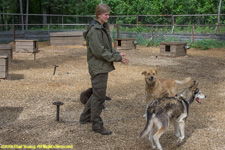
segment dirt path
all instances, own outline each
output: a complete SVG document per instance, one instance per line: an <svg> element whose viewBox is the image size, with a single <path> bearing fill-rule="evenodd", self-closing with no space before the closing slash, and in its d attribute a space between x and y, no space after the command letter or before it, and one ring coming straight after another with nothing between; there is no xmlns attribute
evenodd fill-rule
<svg viewBox="0 0 225 150"><path fill-rule="evenodd" d="M102 136L91 132L91 125L81 125L77 122L84 106L79 101L79 93L90 86L90 78L87 70L86 57L86 48L82 46L66 46L62 47L50 46L48 42L39 43L39 51L36 62L32 54L14 53L14 59L13 63L9 64L9 80L1 80L0 85L0 144L5 145L32 145L37 147L37 145L62 145L73 146L73 149L103 150L110 149L135 149L139 150L150 149L150 144L147 137L140 140L136 137L144 127L146 121L142 116L145 110L144 93L144 81L141 72L152 67L157 68L161 78L182 79L189 76L198 81L201 91L208 96L201 105L194 103L191 105L189 117L186 124L186 136L185 141L180 147L176 147L176 140L172 126L166 134L161 137L160 141L164 149L171 149L194 150L198 149L211 150L221 150L225 149L225 128L224 124L225 120L225 106L224 102L225 90L225 49L212 49L205 51L194 49L188 50L187 56L171 58L172 57L164 57L159 55L159 48L150 48L140 47L136 50L122 51L126 53L131 62L128 66L115 62L116 70L110 73L107 92L112 98L111 102L106 102L109 111L103 111L102 116L105 121L105 126L113 131L113 134L109 136ZM56 101L61 101L65 104L61 107L60 114L61 120L58 124L55 120L56 107L51 104ZM53 65L59 65L56 71L56 75L53 78ZM179 87L180 91L186 86Z"/></svg>

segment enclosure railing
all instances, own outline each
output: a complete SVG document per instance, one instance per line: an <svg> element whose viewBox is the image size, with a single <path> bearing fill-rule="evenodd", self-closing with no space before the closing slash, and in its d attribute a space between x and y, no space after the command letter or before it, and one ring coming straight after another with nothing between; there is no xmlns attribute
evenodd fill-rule
<svg viewBox="0 0 225 150"><path fill-rule="evenodd" d="M188 14L184 15L111 15L109 20L111 24L138 24L136 25L143 24L163 24L172 25L176 24L178 25L197 24L201 24L205 25L210 24L215 24L219 25L221 24L225 24L225 14ZM87 24L94 17L96 16L92 15L71 15L49 14L30 14L10 13L0 13L0 24L20 24L24 25L29 24ZM22 19L25 18L27 19Z"/></svg>
<svg viewBox="0 0 225 150"><path fill-rule="evenodd" d="M111 15L109 22L113 27L114 38L120 38L122 33L129 32L131 35L131 32L138 33L146 33L150 34L152 41L153 46L154 36L158 33L174 34L178 32L185 34L190 34L191 38L191 42L194 43L195 35L199 32L203 31L203 33L216 34L225 34L225 14L194 14L192 15ZM16 39L18 30L21 35L24 31L47 31L48 37L52 31L61 31L78 30L83 31L87 30L89 21L93 19L94 15L69 15L47 14L20 14L16 13L12 14L6 13L0 13L1 22L0 27L0 31L8 31L12 31L14 40ZM1 17L2 17L4 17L4 24ZM205 28L204 31L198 28ZM22 19L24 17L27 19ZM1 32L0 33L1 38Z"/></svg>
<svg viewBox="0 0 225 150"><path fill-rule="evenodd" d="M196 37L195 36L198 32L195 31L195 28L200 27L212 27L211 31L216 28L214 27L222 27L222 31L217 30L217 34L224 34L225 32L225 25L157 25L147 24L143 25L129 24L111 24L110 26L113 34L113 38L122 38L122 34L133 34L131 33L140 34L146 34L146 37L150 39L151 41L151 45L153 45L155 36L159 34L172 34L170 35L179 34L177 33L186 35L185 34L189 36L191 40L191 43L194 43ZM0 28L2 26L7 26L9 32L6 34L14 34L12 35L14 42L17 37L20 37L21 39L21 35L24 34L29 31L37 32L46 31L46 33L44 33L49 39L50 33L50 32L63 31L83 31L87 30L88 26L88 24L24 24L28 26L28 29L24 31L21 28L22 24L0 24ZM216 34L212 31L208 34ZM176 32L176 28L182 28L177 31ZM31 27L35 25L35 30ZM184 28L188 28L185 30L184 32ZM1 31L0 33L0 38L1 36Z"/></svg>

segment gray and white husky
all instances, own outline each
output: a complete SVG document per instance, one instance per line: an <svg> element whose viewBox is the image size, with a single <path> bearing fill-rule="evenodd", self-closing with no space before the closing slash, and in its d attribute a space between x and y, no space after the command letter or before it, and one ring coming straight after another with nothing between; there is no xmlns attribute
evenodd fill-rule
<svg viewBox="0 0 225 150"><path fill-rule="evenodd" d="M146 120L146 124L144 130L140 133L139 137L141 138L145 136L150 132L149 139L153 148L158 148L156 149L162 150L162 148L159 141L160 136L168 130L170 122L172 121L174 126L176 137L178 138L177 143L178 146L183 140L185 136L184 132L185 128L185 122L188 116L189 108L190 104L195 100L199 103L201 104L200 98L201 99L203 99L207 97L197 88L198 84L196 81L193 81L192 85L179 94L178 94L174 97L169 97L158 99L157 99L149 104L146 111L147 116ZM155 141L156 147L154 144ZM155 133L154 135L152 134Z"/></svg>

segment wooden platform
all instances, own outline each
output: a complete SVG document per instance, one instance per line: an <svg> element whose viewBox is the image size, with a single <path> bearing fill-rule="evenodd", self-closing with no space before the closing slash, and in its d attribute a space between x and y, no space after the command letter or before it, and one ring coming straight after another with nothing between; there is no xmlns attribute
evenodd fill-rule
<svg viewBox="0 0 225 150"><path fill-rule="evenodd" d="M36 40L15 40L15 51L17 52L32 53L37 53L38 51L38 41Z"/></svg>
<svg viewBox="0 0 225 150"><path fill-rule="evenodd" d="M13 58L12 45L5 44L1 44L3 45L0 45L0 56L7 56L8 57L8 61L11 62L12 62Z"/></svg>
<svg viewBox="0 0 225 150"><path fill-rule="evenodd" d="M8 59L7 61L8 57L6 56L0 56L0 79L6 79L8 75Z"/></svg>
<svg viewBox="0 0 225 150"><path fill-rule="evenodd" d="M114 39L114 48L117 50L121 50L119 49L124 50L136 49L136 43L137 43L135 38L123 38L125 39L119 38L121 39Z"/></svg>
<svg viewBox="0 0 225 150"><path fill-rule="evenodd" d="M160 45L160 54L166 56L184 56L186 55L186 51L185 46L188 44L185 42L161 42Z"/></svg>
<svg viewBox="0 0 225 150"><path fill-rule="evenodd" d="M84 38L83 37L83 33L81 32L52 32L54 33L50 33L50 45L60 46L69 45L83 45Z"/></svg>

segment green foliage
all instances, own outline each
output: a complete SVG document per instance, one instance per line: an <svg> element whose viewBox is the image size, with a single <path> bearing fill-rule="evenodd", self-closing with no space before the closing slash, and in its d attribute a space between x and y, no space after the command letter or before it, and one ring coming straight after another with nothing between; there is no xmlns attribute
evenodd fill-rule
<svg viewBox="0 0 225 150"><path fill-rule="evenodd" d="M225 44L224 41L219 41L212 39L203 39L205 40L200 40L193 42L195 43L190 46L193 48L198 48L202 50L206 50L210 48L225 48ZM157 34L159 35L155 35L153 41L153 46L159 46L161 42L167 42L174 41L181 42L182 40L178 38L173 37L169 37L165 38L162 34ZM152 46L152 38L148 39L146 39L142 36L141 35L137 36L137 39L138 45L148 46ZM189 41L185 41L188 43L191 43L190 39Z"/></svg>
<svg viewBox="0 0 225 150"><path fill-rule="evenodd" d="M138 35L137 38L138 45L149 46L155 46L159 46L161 42L166 42L175 41L179 42L182 40L174 37L169 37L165 38L162 34L157 34L159 35L155 35L153 39L152 38L146 39L141 35ZM153 41L153 45L152 44L152 39Z"/></svg>
<svg viewBox="0 0 225 150"><path fill-rule="evenodd" d="M144 29L143 26L136 26L138 27L134 28L136 32L137 33L141 33L143 30Z"/></svg>
<svg viewBox="0 0 225 150"><path fill-rule="evenodd" d="M166 15L193 14L217 14L219 1L213 0L182 0L176 1L178 0L119 0L103 0L103 4L104 3L108 4L111 8L111 15ZM42 0L29 0L30 8L30 12L37 14L42 13L42 7L44 6L48 8L46 13L61 14L69 14L74 15L72 14L83 15L94 15L95 7L102 1L98 0ZM15 8L19 6L19 0L15 1L16 0L0 0L0 5L3 9L7 9L13 13L18 13L19 9L10 9ZM222 1L222 5L221 12L225 12L224 1ZM25 5L26 1L23 0L23 9L25 12Z"/></svg>
<svg viewBox="0 0 225 150"><path fill-rule="evenodd" d="M136 39L136 40L139 46L140 45L144 45L144 47L147 43L148 42L142 35L138 35Z"/></svg>
<svg viewBox="0 0 225 150"><path fill-rule="evenodd" d="M108 4L111 8L111 15L170 15L193 14L216 14L218 10L219 1L213 0L178 0L141 0L103 0L103 4L104 3ZM99 0L38 0L29 0L29 14L43 14L43 8L46 8L46 13L49 14L74 15L94 15L96 6L102 1ZM217 16L204 16L200 17L175 17L175 24L216 24L217 20ZM19 4L19 0L0 0L0 11L4 12L13 13L20 13ZM151 17L145 17L145 20L139 20L144 24L171 24L171 17ZM116 22L127 24L136 24L136 17L127 17L114 21ZM23 0L23 13L26 13L26 2L27 1ZM224 14L225 10L224 0L222 3L221 14ZM221 23L225 24L224 23L224 18L225 17L221 16ZM32 22L32 19L36 20L30 17L28 22ZM9 15L8 20L12 20ZM39 22L42 23L41 16ZM74 22L69 20L68 20L68 22ZM20 20L19 18L15 21Z"/></svg>
<svg viewBox="0 0 225 150"><path fill-rule="evenodd" d="M225 44L224 41L219 41L212 39L205 39L203 40L195 41L193 45L191 45L191 47L196 48L203 49L201 50L206 50L210 48L225 48Z"/></svg>
<svg viewBox="0 0 225 150"><path fill-rule="evenodd" d="M175 37L168 37L166 38L161 34L154 36L154 43L153 41L154 45L152 46L159 46L161 42L166 42L175 41L179 42L183 40L180 39Z"/></svg>
<svg viewBox="0 0 225 150"><path fill-rule="evenodd" d="M11 2L12 4L13 0L0 0L0 8L5 9L3 10L7 10L12 6ZM5 13L7 13L6 11Z"/></svg>
<svg viewBox="0 0 225 150"><path fill-rule="evenodd" d="M47 8L48 12L48 13L57 14L68 14L68 11L67 10L71 9L70 4L71 0L42 0L42 6L46 6L48 9Z"/></svg>

